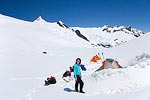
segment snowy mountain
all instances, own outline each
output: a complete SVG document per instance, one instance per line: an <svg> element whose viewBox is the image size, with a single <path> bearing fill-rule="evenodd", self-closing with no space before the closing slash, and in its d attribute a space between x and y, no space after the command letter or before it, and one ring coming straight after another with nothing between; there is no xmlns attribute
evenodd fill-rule
<svg viewBox="0 0 150 100"><path fill-rule="evenodd" d="M76 28L78 27L73 28L68 26L61 21L55 22L53 23L45 21L40 15L35 21L31 22L27 22L23 21L13 18L7 17L3 15L1 15L2 19L7 19L5 23L9 23L9 19L10 20L12 24L13 20L17 21L20 23L20 27L29 27L31 26L35 28L38 27L37 33L40 29L41 32L42 30L52 35L51 37L56 37L66 42L67 44L62 43L62 45L69 45L70 42L74 42L74 45L78 46L95 47L103 47L108 48L122 44L135 38L144 34L146 34L145 33L141 31L130 27L118 26L113 27L111 26L105 26L97 28ZM57 41L52 39L54 43L58 43ZM28 33L29 35L31 31L32 32L33 28L30 32L30 29ZM10 24L9 26L11 27ZM26 26L25 24L26 22ZM24 24L21 24L22 23Z"/></svg>
<svg viewBox="0 0 150 100"><path fill-rule="evenodd" d="M95 47L101 47L108 48L122 44L126 42L142 35L145 34L145 33L141 31L134 28L131 28L129 25L128 27L122 26L105 26L97 28L84 28L70 27L61 21L59 21L55 23L60 26L60 27L70 31L73 35L75 33L76 35L82 39L86 40L88 45L89 44L90 44ZM47 22L43 19L42 18L40 15L34 22L39 22L50 23L48 22ZM127 38L122 38L122 37L126 37ZM62 30L61 32L63 33ZM107 34L110 33L112 34Z"/></svg>
<svg viewBox="0 0 150 100"><path fill-rule="evenodd" d="M141 31L130 27L120 26L102 26L104 27L94 28L86 28L74 27L74 29L76 29L80 30L81 34L82 34L86 37L88 38L92 45L97 47L100 46L107 48L108 48L119 45L131 40L136 38L137 37L141 36L141 35L145 34L145 33Z"/></svg>
<svg viewBox="0 0 150 100"><path fill-rule="evenodd" d="M1 75L0 77L1 81L0 88L0 100L45 100L53 98L57 100L62 99L66 99L70 98L73 100L84 100L82 99L91 100L91 99L98 100L100 99L105 100L150 100L150 91L149 93L150 85L150 78L149 80L150 72L150 47L148 43L150 42L150 33L148 33L136 38L134 35L119 31L113 33L109 33L105 31L102 31L102 28L76 28L66 27L63 22L59 23L64 27L62 27L57 23L46 22L40 17L35 22L29 22L20 20L2 15L0 15L0 70ZM68 68L74 64L77 57L80 57L82 60L82 64L85 64L87 71L82 73L82 77L84 82L84 88L85 94L81 94L74 92L67 92L66 89L74 90L74 81L73 77L69 84L62 79L62 75ZM101 66L101 61L98 63L91 63L90 60L95 54L104 52L104 58L111 58L119 60L119 64L124 68L120 69L106 69L102 71L95 73L95 70ZM102 48L95 48L91 47L91 43L104 43L108 42L108 44L115 45L114 39L118 39L117 42L122 43L121 41L128 41L127 43L113 47L108 49ZM56 77L58 83L46 87L43 85L46 78L51 75ZM76 35L75 31L80 30L80 34ZM82 39L86 37L89 41Z"/></svg>

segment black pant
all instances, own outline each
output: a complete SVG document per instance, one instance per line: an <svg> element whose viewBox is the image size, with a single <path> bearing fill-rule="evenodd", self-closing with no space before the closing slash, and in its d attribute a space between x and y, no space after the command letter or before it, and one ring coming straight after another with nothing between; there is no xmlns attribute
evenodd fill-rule
<svg viewBox="0 0 150 100"><path fill-rule="evenodd" d="M77 75L77 80L75 84L75 90L78 91L78 84L80 84L80 92L84 91L83 90L83 86L84 84L81 78L81 76Z"/></svg>

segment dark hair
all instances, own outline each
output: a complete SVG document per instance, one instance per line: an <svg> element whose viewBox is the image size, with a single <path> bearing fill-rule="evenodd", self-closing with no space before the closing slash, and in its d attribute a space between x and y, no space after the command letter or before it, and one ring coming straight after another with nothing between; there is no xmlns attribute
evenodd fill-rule
<svg viewBox="0 0 150 100"><path fill-rule="evenodd" d="M79 60L80 61L79 65L80 63L81 65L81 58L77 58L75 64L77 64L77 60Z"/></svg>

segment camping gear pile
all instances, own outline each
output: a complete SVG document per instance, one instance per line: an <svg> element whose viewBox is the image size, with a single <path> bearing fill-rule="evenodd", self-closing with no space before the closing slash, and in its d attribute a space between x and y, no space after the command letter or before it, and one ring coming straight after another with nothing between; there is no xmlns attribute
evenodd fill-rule
<svg viewBox="0 0 150 100"><path fill-rule="evenodd" d="M45 79L45 86L52 84L55 84L56 82L56 78L52 76L50 77L48 77L46 81Z"/></svg>

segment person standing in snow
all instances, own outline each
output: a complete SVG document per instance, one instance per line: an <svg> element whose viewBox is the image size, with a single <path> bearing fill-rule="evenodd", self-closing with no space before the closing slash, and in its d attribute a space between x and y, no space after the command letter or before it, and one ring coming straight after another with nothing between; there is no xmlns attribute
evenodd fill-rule
<svg viewBox="0 0 150 100"><path fill-rule="evenodd" d="M75 63L74 66L74 71L75 85L75 89L77 93L78 91L78 84L80 84L80 93L86 93L84 92L83 91L83 86L84 84L81 78L81 69L80 65L81 63L81 59L79 58L77 58Z"/></svg>

